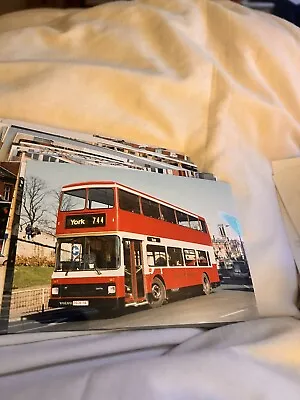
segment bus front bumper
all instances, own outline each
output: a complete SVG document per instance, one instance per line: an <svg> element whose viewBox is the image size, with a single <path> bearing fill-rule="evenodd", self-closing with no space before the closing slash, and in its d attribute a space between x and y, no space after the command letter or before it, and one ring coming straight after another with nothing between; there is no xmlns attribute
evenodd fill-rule
<svg viewBox="0 0 300 400"><path fill-rule="evenodd" d="M116 309L120 308L124 306L124 298L85 298L76 299L76 298L72 299L68 298L69 299L57 298L50 298L48 304L49 308L53 308L76 307L88 307L97 309L106 308L112 309Z"/></svg>

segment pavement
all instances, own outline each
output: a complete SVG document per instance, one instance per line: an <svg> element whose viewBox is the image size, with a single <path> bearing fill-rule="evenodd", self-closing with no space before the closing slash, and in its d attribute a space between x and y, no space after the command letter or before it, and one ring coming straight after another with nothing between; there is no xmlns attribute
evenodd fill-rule
<svg viewBox="0 0 300 400"><path fill-rule="evenodd" d="M146 305L135 307L127 307L121 316L116 316L106 315L95 310L81 308L69 310L64 309L50 310L43 313L29 315L22 320L13 320L9 322L9 328L8 333L18 333L46 331L79 330L95 330L118 329L142 327L186 325L236 322L258 318L255 297L252 287L245 285L223 285L208 296L200 296L173 301L157 309L151 309Z"/></svg>

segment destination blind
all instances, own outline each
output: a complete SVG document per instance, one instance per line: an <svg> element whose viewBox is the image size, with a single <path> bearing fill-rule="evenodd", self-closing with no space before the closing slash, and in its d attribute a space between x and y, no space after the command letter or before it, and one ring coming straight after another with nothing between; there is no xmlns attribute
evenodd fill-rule
<svg viewBox="0 0 300 400"><path fill-rule="evenodd" d="M103 227L106 225L106 214L102 213L101 214L97 213L98 214L83 214L68 216L66 217L65 226L66 229L79 228Z"/></svg>

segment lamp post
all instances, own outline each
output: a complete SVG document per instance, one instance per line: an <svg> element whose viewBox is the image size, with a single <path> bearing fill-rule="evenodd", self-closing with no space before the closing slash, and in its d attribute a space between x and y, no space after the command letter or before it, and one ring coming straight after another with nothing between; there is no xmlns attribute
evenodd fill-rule
<svg viewBox="0 0 300 400"><path fill-rule="evenodd" d="M229 239L226 232L226 228L230 227L230 225L226 224L227 225L222 224L218 224L218 226L220 233L221 237L224 238L225 242L225 247L227 255L227 259L229 254L230 255L231 253L231 248L229 243ZM230 258L230 256L228 257Z"/></svg>
<svg viewBox="0 0 300 400"><path fill-rule="evenodd" d="M247 259L246 258L246 255L244 246L243 241L239 233L238 237L239 235L240 246L241 244L242 256L243 260Z"/></svg>
<svg viewBox="0 0 300 400"><path fill-rule="evenodd" d="M22 200L24 181L21 175L21 171L19 170L16 183L9 216L7 230L7 238L4 245L3 254L6 259L4 265L0 267L1 268L0 279L0 334L7 333L8 327L10 306L12 289L17 243Z"/></svg>

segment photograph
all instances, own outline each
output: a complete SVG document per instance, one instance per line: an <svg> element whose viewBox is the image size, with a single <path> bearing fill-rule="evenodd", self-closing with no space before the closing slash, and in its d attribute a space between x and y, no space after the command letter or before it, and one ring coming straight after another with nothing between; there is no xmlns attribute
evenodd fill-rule
<svg viewBox="0 0 300 400"><path fill-rule="evenodd" d="M251 319L257 315L256 303L240 225L238 220L230 187L227 183L212 180L198 179L120 168L45 162L36 160L27 160L24 164L24 186L12 296L9 328L12 333L27 329L21 324L13 321L18 316L25 318L28 329L50 329L56 322L61 329L103 329L141 326L195 324Z"/></svg>
<svg viewBox="0 0 300 400"><path fill-rule="evenodd" d="M12 286L12 282L14 275L14 270L17 242L18 238L19 220L21 208L22 194L22 185L19 179L20 162L0 162L0 332L2 332L2 323L6 324L9 316L11 295Z"/></svg>
<svg viewBox="0 0 300 400"><path fill-rule="evenodd" d="M19 162L0 162L0 254L2 255L4 247L5 238L7 224L12 202L14 191L20 164Z"/></svg>
<svg viewBox="0 0 300 400"><path fill-rule="evenodd" d="M4 144L0 150L0 156L11 161L32 160L54 163L65 163L81 165L106 166L152 172L155 173L202 179L216 180L213 174L200 171L188 156L169 149L161 148L139 143L135 143L96 134L70 131L9 120L0 119L0 134Z"/></svg>

